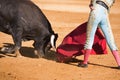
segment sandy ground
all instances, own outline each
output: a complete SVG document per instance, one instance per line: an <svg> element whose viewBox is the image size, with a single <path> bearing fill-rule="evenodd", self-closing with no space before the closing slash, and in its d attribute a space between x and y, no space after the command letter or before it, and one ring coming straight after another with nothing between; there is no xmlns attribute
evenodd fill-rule
<svg viewBox="0 0 120 80"><path fill-rule="evenodd" d="M23 42L23 46L21 50L21 55L22 53L23 57L19 58L7 56L0 54L0 80L120 80L120 70L118 70L115 68L117 65L108 47L108 54L106 55L96 55L92 56L91 54L90 60L89 58L90 63L88 68L81 68L77 67L77 62L69 64L59 63L58 64L55 60L54 62L54 52L50 52L50 53L47 59L42 59L44 58L39 59L34 55L33 50L34 50L32 46L33 41L29 41L27 42ZM59 45L65 36L73 30L79 25L87 21L89 13L89 9L88 5L90 0L60 0L62 1L56 0L33 0L42 10L47 17L51 23L54 30L56 32L59 34L59 37L57 41L57 46ZM110 20L115 39L118 48L120 48L120 22L120 4L120 0L116 0L116 2L112 8L110 14ZM2 43L9 43L13 44L13 42L11 36L8 35L0 32L0 49L4 44ZM78 56L77 59L82 60L83 60L83 56Z"/></svg>

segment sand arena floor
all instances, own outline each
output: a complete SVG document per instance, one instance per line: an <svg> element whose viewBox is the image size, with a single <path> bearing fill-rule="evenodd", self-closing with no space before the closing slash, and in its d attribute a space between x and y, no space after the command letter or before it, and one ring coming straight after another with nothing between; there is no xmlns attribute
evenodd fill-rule
<svg viewBox="0 0 120 80"><path fill-rule="evenodd" d="M58 63L54 61L54 56L51 51L50 57L47 58L49 59L42 59L44 58L39 59L35 58L34 54L33 53L33 49L32 45L33 41L29 41L27 42L23 42L22 52L23 57L20 58L10 57L9 56L3 57L5 55L0 54L1 58L0 59L0 80L120 80L120 70L115 69L114 67L118 66L117 65L108 47L108 54L106 55L91 55L90 60L89 58L90 63L88 68L85 68L87 69L77 67L77 61L76 63L66 64L62 63ZM62 1L56 0L33 0L42 10L49 20L55 32L56 32L60 35L59 36L57 43L57 47L59 45L65 36L73 30L79 25L87 21L89 13L89 7L88 7L90 0L60 0ZM120 0L116 0L116 2L112 8L110 12L110 20L115 39L117 45L120 50ZM13 43L11 36L8 35L0 32L0 47L4 46L3 45L3 43ZM82 60L83 60L83 56L78 56L77 59Z"/></svg>

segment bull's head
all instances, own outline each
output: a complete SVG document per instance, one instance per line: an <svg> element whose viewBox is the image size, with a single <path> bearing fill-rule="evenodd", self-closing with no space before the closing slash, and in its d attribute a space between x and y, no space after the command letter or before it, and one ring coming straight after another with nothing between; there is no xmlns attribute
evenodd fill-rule
<svg viewBox="0 0 120 80"><path fill-rule="evenodd" d="M58 34L53 34L51 35L50 36L48 40L50 40L46 42L48 42L45 48L45 53L49 52L47 51L50 50L50 48L54 48L52 49L56 51L56 43L58 36Z"/></svg>

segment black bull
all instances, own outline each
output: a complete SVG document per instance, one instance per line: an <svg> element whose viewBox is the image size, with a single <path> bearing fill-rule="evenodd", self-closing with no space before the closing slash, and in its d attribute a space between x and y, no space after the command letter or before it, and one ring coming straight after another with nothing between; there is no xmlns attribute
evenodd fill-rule
<svg viewBox="0 0 120 80"><path fill-rule="evenodd" d="M54 47L55 49L55 46L58 35L54 33L54 32L51 27L51 25L46 17L40 9L34 3L29 0L0 0L0 31L8 34L12 35L13 40L15 45L13 46L15 47L4 47L0 50L7 53L11 53L15 52L16 57L17 56L22 54L19 53L19 49L20 49L22 44L22 40L34 40L33 47L34 45L35 51L36 52L37 52L38 57L44 57L46 52L51 48Z"/></svg>

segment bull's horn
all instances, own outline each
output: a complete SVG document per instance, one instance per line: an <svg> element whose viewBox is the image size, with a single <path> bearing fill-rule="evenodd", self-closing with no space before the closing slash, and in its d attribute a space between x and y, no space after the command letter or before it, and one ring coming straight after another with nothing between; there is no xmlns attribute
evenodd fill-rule
<svg viewBox="0 0 120 80"><path fill-rule="evenodd" d="M54 41L55 39L55 35L51 35L51 40L50 38L51 45L54 49L55 47Z"/></svg>

